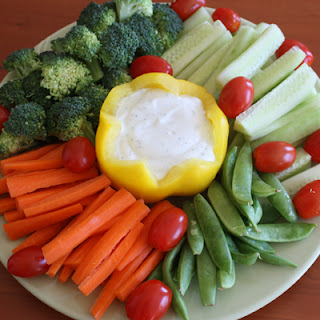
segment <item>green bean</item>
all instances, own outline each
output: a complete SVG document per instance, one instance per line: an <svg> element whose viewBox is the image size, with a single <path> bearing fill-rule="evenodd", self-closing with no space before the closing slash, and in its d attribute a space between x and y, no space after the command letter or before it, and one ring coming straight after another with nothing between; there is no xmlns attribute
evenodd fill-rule
<svg viewBox="0 0 320 320"><path fill-rule="evenodd" d="M250 205L253 203L251 191L252 181L252 173L253 169L252 158L252 152L251 147L249 142L245 142L243 146L242 146L240 150L235 164L232 182L232 191L234 196L239 202L243 204Z"/></svg>
<svg viewBox="0 0 320 320"><path fill-rule="evenodd" d="M214 180L209 187L208 192L208 197L216 213L220 219L222 223L230 233L235 234L241 236L246 234L246 227L237 209L232 202L224 188L215 180Z"/></svg>
<svg viewBox="0 0 320 320"><path fill-rule="evenodd" d="M281 215L272 204L268 203L262 203L262 209L263 213L262 217L260 221L261 224L270 223L272 223L279 219L281 216Z"/></svg>
<svg viewBox="0 0 320 320"><path fill-rule="evenodd" d="M232 288L235 283L236 277L234 261L232 264L232 268L231 273L228 273L222 270L218 269L217 272L217 278L221 289L228 289Z"/></svg>
<svg viewBox="0 0 320 320"><path fill-rule="evenodd" d="M187 308L182 296L178 288L173 280L171 273L175 260L181 249L186 239L184 236L177 246L167 253L164 259L162 267L164 283L171 289L172 293L172 306L176 312L181 318L185 320L189 320Z"/></svg>
<svg viewBox="0 0 320 320"><path fill-rule="evenodd" d="M182 250L180 256L178 267L178 286L181 293L184 296L190 284L194 274L195 274L195 257L192 252L188 243L189 242L185 242L182 248Z"/></svg>
<svg viewBox="0 0 320 320"><path fill-rule="evenodd" d="M161 261L158 265L151 273L148 277L147 280L151 280L156 279L162 281L163 281L162 264L162 263Z"/></svg>
<svg viewBox="0 0 320 320"><path fill-rule="evenodd" d="M251 239L247 237L239 237L238 239L242 242L255 249L254 253L255 252L259 252L274 253L275 251L273 247L271 247L268 243L264 241ZM235 238L235 242L239 248L237 238ZM243 251L240 249L239 247L240 251Z"/></svg>
<svg viewBox="0 0 320 320"><path fill-rule="evenodd" d="M200 294L201 299L204 306L214 305L216 296L217 280L217 270L216 266L212 260L205 245L201 254L196 256L196 263L198 282Z"/></svg>
<svg viewBox="0 0 320 320"><path fill-rule="evenodd" d="M290 197L285 189L279 180L275 175L268 173L263 173L262 175L261 173L261 178L267 183L281 191L268 197L268 198L273 205L288 222L296 222L298 218L298 216L296 210Z"/></svg>
<svg viewBox="0 0 320 320"><path fill-rule="evenodd" d="M275 254L261 253L260 256L261 261L266 263L281 266L288 266L296 268L297 266L296 264L286 259L276 255Z"/></svg>
<svg viewBox="0 0 320 320"><path fill-rule="evenodd" d="M223 229L215 212L211 206L207 201L201 194L197 194L194 198L194 202L197 216L200 226L204 236L205 244L213 261L217 267L227 272L231 272L232 264L232 259L225 235Z"/></svg>
<svg viewBox="0 0 320 320"><path fill-rule="evenodd" d="M195 210L193 202L189 200L186 200L183 204L183 209L187 215L188 219L187 238L191 249L194 255L197 255L201 253L203 249L204 245L204 238L197 219Z"/></svg>
<svg viewBox="0 0 320 320"><path fill-rule="evenodd" d="M316 224L300 223L278 223L276 224L265 224L259 225L259 232L257 232L251 227L247 227L248 232L247 237L256 240L264 241L269 242L288 242L300 240L308 237L313 230L316 226Z"/></svg>
<svg viewBox="0 0 320 320"><path fill-rule="evenodd" d="M252 181L252 193L257 196L260 197L267 197L276 193L278 190L265 182L262 180L256 170L253 170Z"/></svg>

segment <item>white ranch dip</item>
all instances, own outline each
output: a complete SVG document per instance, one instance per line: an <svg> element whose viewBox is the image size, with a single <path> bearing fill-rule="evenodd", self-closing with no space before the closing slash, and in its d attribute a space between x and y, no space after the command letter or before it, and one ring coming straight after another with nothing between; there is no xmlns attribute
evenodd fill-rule
<svg viewBox="0 0 320 320"><path fill-rule="evenodd" d="M141 89L122 99L116 113L116 117L122 122L121 131L115 142L115 156L120 160L138 160L145 159L158 180L163 179L171 168L186 160L194 158L209 161L214 161L212 123L206 118L201 99L186 95L177 96L164 90L158 89Z"/></svg>

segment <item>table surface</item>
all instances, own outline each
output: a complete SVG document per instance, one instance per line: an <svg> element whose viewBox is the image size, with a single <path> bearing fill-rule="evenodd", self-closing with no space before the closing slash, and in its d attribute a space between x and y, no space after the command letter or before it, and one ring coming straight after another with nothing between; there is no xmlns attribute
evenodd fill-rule
<svg viewBox="0 0 320 320"><path fill-rule="evenodd" d="M0 61L4 60L12 51L26 47L33 47L43 39L55 31L76 20L83 7L88 4L91 0L49 0L45 1L37 0L24 1L20 0L9 1L1 0L0 5ZM312 68L320 75L320 36L316 34L320 27L320 0L306 0L301 7L301 1L295 0L270 0L266 1L248 0L231 0L219 1L207 0L207 7L229 7L236 11L243 17L255 23L263 22L277 23L287 38L296 39L306 44L316 57ZM247 320L298 320L303 319L314 320L319 319L318 312L318 305L320 297L320 259L318 259L301 279L286 292L274 301L261 309L242 319ZM18 283L14 278L9 275L0 262L0 301L1 319L8 320L17 320L21 318L26 318L36 320L68 320L69 318L50 308L35 298ZM4 70L0 70L0 80L7 74Z"/></svg>

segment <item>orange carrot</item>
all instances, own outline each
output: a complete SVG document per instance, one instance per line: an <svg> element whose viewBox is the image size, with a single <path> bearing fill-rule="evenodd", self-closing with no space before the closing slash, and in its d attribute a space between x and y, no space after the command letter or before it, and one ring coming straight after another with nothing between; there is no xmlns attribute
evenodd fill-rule
<svg viewBox="0 0 320 320"><path fill-rule="evenodd" d="M65 283L69 278L73 272L73 269L67 266L63 266L61 271L58 277L58 279L60 283Z"/></svg>
<svg viewBox="0 0 320 320"><path fill-rule="evenodd" d="M39 201L31 205L24 209L25 217L30 217L34 216L63 207L76 203L85 198L94 194L103 189L111 183L110 179L106 177L106 175L102 174L98 176L84 182L82 182L72 187L59 192L54 194Z"/></svg>
<svg viewBox="0 0 320 320"><path fill-rule="evenodd" d="M93 194L86 197L80 200L79 199L79 203L81 203L83 207L85 207L89 205L96 199L97 193L95 194Z"/></svg>
<svg viewBox="0 0 320 320"><path fill-rule="evenodd" d="M39 159L45 160L50 159L62 159L63 150L65 145L65 143L62 143L56 146L58 147L54 149L40 157Z"/></svg>
<svg viewBox="0 0 320 320"><path fill-rule="evenodd" d="M65 261L70 253L68 253L61 257L50 266L49 269L46 273L48 275L52 278L55 277L55 276L63 265Z"/></svg>
<svg viewBox="0 0 320 320"><path fill-rule="evenodd" d="M13 170L38 171L45 170L62 168L64 166L62 158L60 159L44 159L28 160L15 162L6 164L5 168L9 170Z"/></svg>
<svg viewBox="0 0 320 320"><path fill-rule="evenodd" d="M82 242L89 237L104 224L123 212L136 201L132 194L123 188L118 191L107 201L95 211L78 223L73 224L67 231L63 231L56 237L42 248L44 256L48 264L52 263L67 253L71 251Z"/></svg>
<svg viewBox="0 0 320 320"><path fill-rule="evenodd" d="M116 294L117 298L121 301L124 302L134 290L136 287L142 283L162 260L165 254L165 253L155 249L152 252L142 264L130 278L121 286L117 289Z"/></svg>
<svg viewBox="0 0 320 320"><path fill-rule="evenodd" d="M15 210L16 208L15 200L9 197L5 197L5 198L0 199L0 214L2 214L8 211Z"/></svg>
<svg viewBox="0 0 320 320"><path fill-rule="evenodd" d="M29 173L7 177L7 182L9 193L12 198L16 197L20 195L32 192L38 189L52 187L50 186L60 185L77 181L83 180L90 179L97 176L98 172L96 168L91 168L81 173L74 173L65 168L61 168Z"/></svg>
<svg viewBox="0 0 320 320"><path fill-rule="evenodd" d="M79 266L75 272L72 277L73 281L78 285L95 270L102 261L109 256L116 246L125 235L139 222L148 214L150 210L148 206L137 200L133 205L129 207L119 220L106 232L100 240L82 262Z"/></svg>
<svg viewBox="0 0 320 320"><path fill-rule="evenodd" d="M87 296L99 286L102 282L108 278L115 269L116 265L120 262L121 258L128 252L130 248L139 235L143 227L143 224L139 222L133 229L131 229L128 233L121 241L110 255L110 256L103 261L94 271L94 272L87 277L78 287L83 294Z"/></svg>
<svg viewBox="0 0 320 320"><path fill-rule="evenodd" d="M81 204L75 204L70 206L35 217L22 219L12 222L7 223L3 225L5 231L10 240L14 240L18 239L35 231L56 223L67 220L69 218L81 212L83 208Z"/></svg>
<svg viewBox="0 0 320 320"><path fill-rule="evenodd" d="M44 228L38 230L33 233L29 236L20 244L15 248L11 251L14 253L19 251L24 248L32 246L43 246L56 236L63 228L66 225L67 221L62 221Z"/></svg>
<svg viewBox="0 0 320 320"><path fill-rule="evenodd" d="M174 205L167 200L163 200L153 205L151 208L150 214L145 218L143 222L145 226L140 236L137 240L136 242L131 249L123 259L118 265L116 269L121 270L144 250L144 248L148 246L149 245L148 238L149 228L150 230L151 225L155 219L160 213L169 208L174 207Z"/></svg>
<svg viewBox="0 0 320 320"><path fill-rule="evenodd" d="M120 215L115 217L111 220L102 226L97 230L95 234L101 234L106 232L121 218L123 214Z"/></svg>
<svg viewBox="0 0 320 320"><path fill-rule="evenodd" d="M52 150L53 150L59 146L58 144L53 144L51 145L47 145L43 147L23 153L4 159L0 161L0 171L2 175L6 175L10 172L13 170L11 170L6 168L7 164L20 161L33 160L37 159L44 155Z"/></svg>
<svg viewBox="0 0 320 320"><path fill-rule="evenodd" d="M94 304L90 311L93 316L96 320L99 320L112 302L116 297L115 293L118 288L129 279L129 278L138 268L141 264L146 258L152 250L152 247L150 246L143 251L137 258L130 263L127 267L120 271L115 270L112 274L110 278L106 283L103 289Z"/></svg>
<svg viewBox="0 0 320 320"><path fill-rule="evenodd" d="M7 222L11 222L19 220L25 218L24 214L20 212L17 210L10 210L12 211L8 211L4 213L4 217L6 221Z"/></svg>
<svg viewBox="0 0 320 320"><path fill-rule="evenodd" d="M8 192L6 177L1 177L0 180L0 194L4 194Z"/></svg>

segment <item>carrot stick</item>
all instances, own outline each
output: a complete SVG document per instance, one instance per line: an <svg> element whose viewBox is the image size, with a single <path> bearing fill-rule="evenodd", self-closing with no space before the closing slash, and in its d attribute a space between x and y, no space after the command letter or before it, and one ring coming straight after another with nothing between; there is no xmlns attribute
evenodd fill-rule
<svg viewBox="0 0 320 320"><path fill-rule="evenodd" d="M92 203L96 198L96 195L98 194L92 194L94 195L90 195L80 200L79 199L79 203L81 203L83 207L85 207Z"/></svg>
<svg viewBox="0 0 320 320"><path fill-rule="evenodd" d="M149 243L148 240L148 236L149 230L153 222L158 215L165 210L169 208L174 207L174 205L167 200L163 200L153 205L151 208L150 214L145 218L143 222L145 226L140 236L137 240L136 242L131 249L123 259L118 265L116 269L121 270L140 254Z"/></svg>
<svg viewBox="0 0 320 320"><path fill-rule="evenodd" d="M84 182L82 182L72 187L54 194L39 201L35 203L24 209L25 217L30 217L34 216L50 211L76 203L85 198L94 194L103 189L111 183L110 179L106 177L106 175L102 174L98 176Z"/></svg>
<svg viewBox="0 0 320 320"><path fill-rule="evenodd" d="M55 276L63 265L65 261L70 253L67 253L52 264L51 265L49 269L46 273L48 275L52 278L55 277Z"/></svg>
<svg viewBox="0 0 320 320"><path fill-rule="evenodd" d="M91 214L87 217L78 223L74 223L65 233L64 230L56 237L42 248L44 256L49 264L53 263L55 261L67 253L71 251L82 242L89 237L104 224L116 216L119 215L129 207L136 201L132 194L123 188L118 191L106 202Z"/></svg>
<svg viewBox="0 0 320 320"><path fill-rule="evenodd" d="M53 224L66 220L71 217L81 212L83 208L81 204L75 204L70 206L35 217L22 219L12 222L7 223L3 225L5 231L10 240L14 240L18 239L35 231Z"/></svg>
<svg viewBox="0 0 320 320"><path fill-rule="evenodd" d="M0 171L2 175L6 175L10 172L13 170L6 169L6 165L10 163L21 161L32 160L38 159L39 158L52 150L53 150L59 146L58 144L53 144L51 145L47 145L43 147L23 153L4 159L0 161Z"/></svg>
<svg viewBox="0 0 320 320"><path fill-rule="evenodd" d="M62 168L64 166L62 158L60 159L44 159L28 160L10 163L6 164L5 168L8 170L13 170L38 171L52 169Z"/></svg>
<svg viewBox="0 0 320 320"><path fill-rule="evenodd" d="M93 316L96 320L99 320L108 308L112 302L116 297L115 293L118 288L129 279L129 278L137 269L146 258L152 250L152 246L149 246L134 260L130 263L127 267L120 271L115 270L112 274L110 278L106 283L103 289L98 297L95 302L90 311Z"/></svg>
<svg viewBox="0 0 320 320"><path fill-rule="evenodd" d="M99 228L96 232L96 234L101 234L107 232L112 226L113 225L121 218L123 214L120 215L115 217L111 220Z"/></svg>
<svg viewBox="0 0 320 320"><path fill-rule="evenodd" d="M70 277L73 272L73 269L67 266L63 266L61 271L58 277L59 282L61 283L65 283Z"/></svg>
<svg viewBox="0 0 320 320"><path fill-rule="evenodd" d="M4 213L4 217L6 221L7 222L11 222L19 220L25 218L24 214L20 212L17 210L10 210L12 211L8 211Z"/></svg>
<svg viewBox="0 0 320 320"><path fill-rule="evenodd" d="M129 207L119 220L106 232L100 240L82 262L79 266L75 272L72 277L73 281L78 285L95 270L102 261L109 256L116 246L125 235L139 222L148 214L150 210L148 206L138 201L136 201L133 205Z"/></svg>
<svg viewBox="0 0 320 320"><path fill-rule="evenodd" d="M29 236L20 244L15 248L12 250L12 254L13 253L17 252L24 248L32 246L42 246L49 242L52 239L61 231L66 224L68 222L64 221L62 221L44 228L38 230L33 233Z"/></svg>
<svg viewBox="0 0 320 320"><path fill-rule="evenodd" d="M156 249L152 251L152 252L142 264L130 278L122 285L117 289L116 294L117 298L121 301L124 302L139 284L141 284L161 261L164 257L165 253Z"/></svg>
<svg viewBox="0 0 320 320"><path fill-rule="evenodd" d="M129 251L130 248L139 235L143 227L143 224L139 222L135 227L128 232L128 233L121 241L110 255L110 256L103 261L94 271L90 276L89 276L80 284L78 288L83 294L87 296L99 286L102 282L108 278L115 269L116 265L118 264L125 253Z"/></svg>
<svg viewBox="0 0 320 320"><path fill-rule="evenodd" d="M40 159L44 160L51 159L62 159L63 150L65 145L65 143L63 143L56 146L58 147L54 149L45 154L38 159Z"/></svg>
<svg viewBox="0 0 320 320"><path fill-rule="evenodd" d="M9 197L5 197L5 198L0 199L0 214L4 214L3 213L8 211L15 210L16 208L15 200Z"/></svg>
<svg viewBox="0 0 320 320"><path fill-rule="evenodd" d="M65 168L61 168L29 173L7 177L7 183L9 192L11 197L13 198L23 194L29 193L41 188L47 188L52 186L64 184L82 180L90 179L97 176L98 172L96 168L91 168L82 173L74 173Z"/></svg>
<svg viewBox="0 0 320 320"><path fill-rule="evenodd" d="M1 177L0 180L0 194L4 194L8 192L6 177Z"/></svg>

